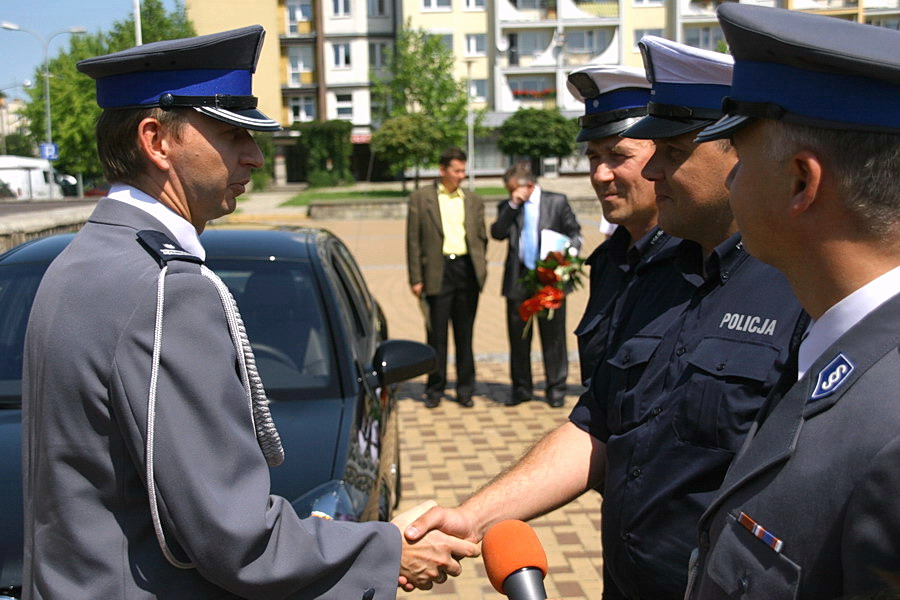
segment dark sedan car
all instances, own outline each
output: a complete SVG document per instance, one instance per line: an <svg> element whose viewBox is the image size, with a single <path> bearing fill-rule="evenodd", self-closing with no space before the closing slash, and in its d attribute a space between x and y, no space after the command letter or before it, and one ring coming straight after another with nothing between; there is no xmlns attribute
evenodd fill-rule
<svg viewBox="0 0 900 600"><path fill-rule="evenodd" d="M399 498L399 448L395 401L391 384L420 375L434 367L434 353L428 346L412 341L387 340L386 321L349 251L339 239L322 229L289 230L209 230L200 238L207 251L207 264L221 277L237 300L285 450L285 463L271 470L272 492L291 500L301 517L311 514L346 520L388 519ZM3 493L0 503L0 592L21 584L22 504L20 456L21 381L24 337L29 312L43 272L74 236L60 235L29 242L0 255L0 481Z"/></svg>

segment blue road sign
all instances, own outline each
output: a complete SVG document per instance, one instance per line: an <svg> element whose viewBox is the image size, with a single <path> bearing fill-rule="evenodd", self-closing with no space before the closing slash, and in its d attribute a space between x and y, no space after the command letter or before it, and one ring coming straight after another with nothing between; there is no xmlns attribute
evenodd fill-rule
<svg viewBox="0 0 900 600"><path fill-rule="evenodd" d="M58 153L58 145L54 143L40 143L40 157L44 159L51 160L57 160L59 156Z"/></svg>

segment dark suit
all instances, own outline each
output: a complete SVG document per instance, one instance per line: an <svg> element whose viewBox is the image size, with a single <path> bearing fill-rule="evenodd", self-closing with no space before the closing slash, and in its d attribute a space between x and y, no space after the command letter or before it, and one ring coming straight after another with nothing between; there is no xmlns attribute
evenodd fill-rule
<svg viewBox="0 0 900 600"><path fill-rule="evenodd" d="M478 298L486 277L486 258L487 236L485 227L483 199L472 191L464 191L464 220L467 255L453 258L444 256L443 251L444 234L438 198L438 181L411 193L409 200L407 224L407 256L409 285L423 284L423 295L428 305L428 343L436 350L438 361L437 370L429 375L426 387L427 394L437 395L444 391L446 384L448 326L452 321L456 354L457 382L457 395L470 398L474 389L475 373L472 337Z"/></svg>
<svg viewBox="0 0 900 600"><path fill-rule="evenodd" d="M195 562L196 568L176 568L167 561L154 534L146 481L149 398L160 265L135 237L141 229L172 235L160 222L142 210L112 199L102 199L82 230L49 267L37 292L26 336L22 419L25 532L23 591L28 598L361 598L368 587L376 590L375 598L395 598L401 544L398 529L389 523L350 524L313 518L301 520L286 499L270 494L269 469L258 443L230 329L217 290L197 264L179 261L178 271L165 277L165 313L155 421L155 480L161 525L175 556Z"/></svg>
<svg viewBox="0 0 900 600"><path fill-rule="evenodd" d="M503 276L502 293L507 299L507 325L510 349L510 368L512 384L512 401L519 401L529 399L532 393L532 380L530 354L533 328L523 335L525 323L520 319L518 310L521 303L529 294L519 281L528 270L519 257L519 247L523 224L523 211L522 207L514 208L507 199L498 204L496 221L491 225L491 236L497 240L508 240L508 250ZM565 395L568 361L566 342L566 320L565 301L562 307L554 312L553 319L538 319L537 326L539 330L546 378L547 400L561 400ZM536 237L546 228L572 238L574 246L580 247L580 227L565 195L541 190Z"/></svg>
<svg viewBox="0 0 900 600"><path fill-rule="evenodd" d="M744 598L807 600L841 597L860 597L893 584L894 594L900 591L900 399L900 294L878 307L834 343L811 366L807 373L776 403L770 398L771 411L761 426L755 425L747 442L730 467L718 494L700 520L700 544L695 583L688 596L693 599ZM742 512L784 543L778 551L753 535L738 519Z"/></svg>

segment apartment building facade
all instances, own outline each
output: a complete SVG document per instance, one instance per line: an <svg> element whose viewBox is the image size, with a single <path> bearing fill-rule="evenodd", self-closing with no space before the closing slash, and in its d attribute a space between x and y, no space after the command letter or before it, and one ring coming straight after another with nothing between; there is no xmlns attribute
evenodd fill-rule
<svg viewBox="0 0 900 600"><path fill-rule="evenodd" d="M584 111L566 91L565 80L570 71L588 64L642 65L637 43L643 35L657 35L709 50L721 49L724 39L715 17L715 7L724 0L215 0L186 0L187 15L201 34L258 22L268 31L254 84L263 111L277 117L287 127L296 122L345 118L352 123L356 178L370 179L374 162L368 146L373 126L370 93L370 73L380 73L399 27L408 25L440 37L456 57L454 77L467 82L473 110L484 110L486 127L497 127L520 107L557 108L566 116L575 117ZM740 0L746 3L808 11L900 30L900 0ZM470 167L478 174L499 174L510 160L499 152L494 134L476 138ZM586 162L577 155L561 162L561 172L586 171ZM297 178L283 152L279 156L278 181ZM280 138L285 147L291 143L289 129Z"/></svg>

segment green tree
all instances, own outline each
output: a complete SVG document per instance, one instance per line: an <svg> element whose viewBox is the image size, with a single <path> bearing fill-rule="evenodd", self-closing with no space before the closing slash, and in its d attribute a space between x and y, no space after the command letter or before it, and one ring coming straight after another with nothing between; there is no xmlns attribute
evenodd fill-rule
<svg viewBox="0 0 900 600"><path fill-rule="evenodd" d="M19 133L11 133L5 137L5 153L11 155L30 157L35 157L36 155L33 144L26 135Z"/></svg>
<svg viewBox="0 0 900 600"><path fill-rule="evenodd" d="M453 79L454 57L452 51L445 45L440 37L422 30L413 29L409 22L398 31L394 48L388 54L384 78L374 73L370 77L373 83L372 94L376 117L387 125L387 119L416 114L426 117L431 146L418 162L408 163L414 156L408 154L406 164L418 165L434 163L445 148L452 146L463 146L466 139L467 98L464 82ZM407 127L401 122L401 128Z"/></svg>
<svg viewBox="0 0 900 600"><path fill-rule="evenodd" d="M435 147L440 145L441 140L430 118L420 113L414 113L395 116L387 119L378 130L373 133L371 141L373 151L387 161L395 168L400 170L425 164L430 160ZM403 191L406 191L406 179L402 178Z"/></svg>
<svg viewBox="0 0 900 600"><path fill-rule="evenodd" d="M68 47L49 60L51 109L53 141L58 144L60 157L54 168L60 173L80 173L88 180L102 177L102 172L96 156L94 126L101 110L96 104L95 85L93 80L77 71L75 64L83 59L125 49L135 45L133 17L123 21L115 22L109 32L70 36ZM179 1L171 14L166 11L161 0L142 0L141 13L143 43L196 35L193 27L187 19L183 4ZM30 125L30 138L34 143L45 139L45 118L44 85L35 85L29 92L30 100L22 110ZM43 81L43 64L35 74L35 81Z"/></svg>
<svg viewBox="0 0 900 600"><path fill-rule="evenodd" d="M526 157L537 160L547 157L565 157L571 155L576 149L576 137L579 128L576 121L565 117L556 109L521 108L507 119L498 129L499 136L498 145L503 153L516 157Z"/></svg>
<svg viewBox="0 0 900 600"><path fill-rule="evenodd" d="M294 128L301 132L298 144L302 147L307 159L308 170L307 181L310 187L319 187L350 184L354 181L351 166L352 145L351 140L352 123L344 120L332 120L323 122L308 122L295 124Z"/></svg>

